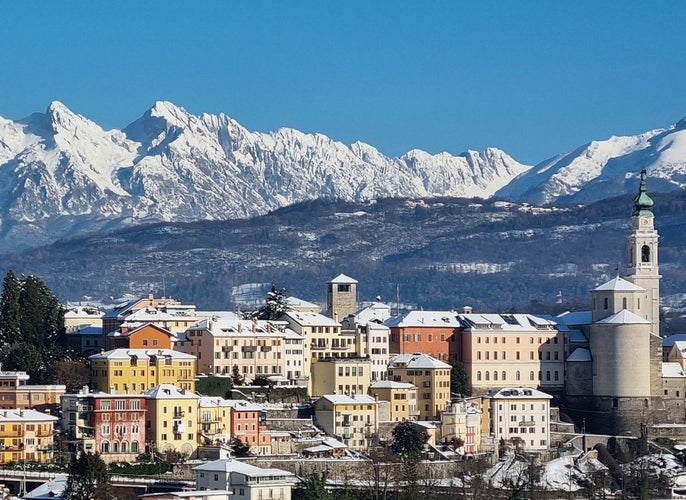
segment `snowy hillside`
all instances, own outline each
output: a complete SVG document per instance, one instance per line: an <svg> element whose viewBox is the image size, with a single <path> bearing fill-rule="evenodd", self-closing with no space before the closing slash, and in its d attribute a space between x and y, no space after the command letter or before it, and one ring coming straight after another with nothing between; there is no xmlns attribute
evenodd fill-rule
<svg viewBox="0 0 686 500"><path fill-rule="evenodd" d="M21 121L0 120L0 250L9 250L46 243L62 237L145 222L211 220L253 216L300 201L319 198L363 201L389 197L432 197L436 196L489 197L519 174L529 169L495 148L481 153L470 151L456 157L445 152L434 156L417 149L397 158L388 158L371 146L360 142L347 146L320 134L307 134L284 128L268 134L250 132L225 114L195 116L169 102L159 102L125 129L106 131L88 119L72 112L60 102L52 103L45 114L36 113Z"/></svg>

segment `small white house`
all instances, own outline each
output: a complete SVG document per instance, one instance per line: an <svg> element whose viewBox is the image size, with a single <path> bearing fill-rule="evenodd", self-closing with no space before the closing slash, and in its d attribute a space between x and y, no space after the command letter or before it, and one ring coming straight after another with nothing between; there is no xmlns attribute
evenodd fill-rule
<svg viewBox="0 0 686 500"><path fill-rule="evenodd" d="M231 500L291 500L292 488L295 482L295 475L290 472L278 469L264 469L232 459L219 459L193 468L196 475L196 487L200 490L222 490L231 491Z"/></svg>

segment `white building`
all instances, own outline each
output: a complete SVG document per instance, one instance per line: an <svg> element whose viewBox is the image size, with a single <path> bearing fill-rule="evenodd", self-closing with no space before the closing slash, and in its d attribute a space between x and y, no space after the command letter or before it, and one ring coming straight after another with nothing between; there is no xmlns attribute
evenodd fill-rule
<svg viewBox="0 0 686 500"><path fill-rule="evenodd" d="M490 401L491 431L494 435L496 442L500 442L501 439L512 444L521 446L527 450L547 450L550 444L550 401L553 397L539 390L528 388L505 388L487 394Z"/></svg>
<svg viewBox="0 0 686 500"><path fill-rule="evenodd" d="M231 492L230 499L235 500L290 500L292 488L296 478L293 473L278 469L264 469L232 459L220 459L198 466L193 469L196 475L196 487L200 490L223 490Z"/></svg>

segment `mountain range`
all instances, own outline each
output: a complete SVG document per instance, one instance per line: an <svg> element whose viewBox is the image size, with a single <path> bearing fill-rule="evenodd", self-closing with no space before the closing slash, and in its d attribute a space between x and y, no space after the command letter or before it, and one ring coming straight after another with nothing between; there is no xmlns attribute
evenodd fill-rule
<svg viewBox="0 0 686 500"><path fill-rule="evenodd" d="M522 164L496 147L454 155L413 150L393 159L371 146L360 141L348 146L320 134L306 134L286 127L270 133L251 132L225 114L196 116L169 102L159 102L123 130L106 130L58 102L52 102L46 111L15 121L0 117L0 251L13 252L84 234L112 231L147 223L207 221L255 217L289 205L319 199L362 203L394 197L425 199L441 197L496 198L539 205L562 203L587 203L635 190L637 172L644 167L649 171L651 192L665 192L682 188L686 182L686 121L638 135L595 141L532 166Z"/></svg>

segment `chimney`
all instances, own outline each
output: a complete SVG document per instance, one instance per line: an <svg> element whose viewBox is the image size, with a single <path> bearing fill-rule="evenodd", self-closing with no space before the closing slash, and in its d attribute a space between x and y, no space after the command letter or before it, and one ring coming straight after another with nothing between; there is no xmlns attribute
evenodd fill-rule
<svg viewBox="0 0 686 500"><path fill-rule="evenodd" d="M256 332L257 330L257 319L255 318L253 319L252 328L252 332Z"/></svg>
<svg viewBox="0 0 686 500"><path fill-rule="evenodd" d="M463 306L463 313L466 314L471 314L473 310L474 309L470 306Z"/></svg>

